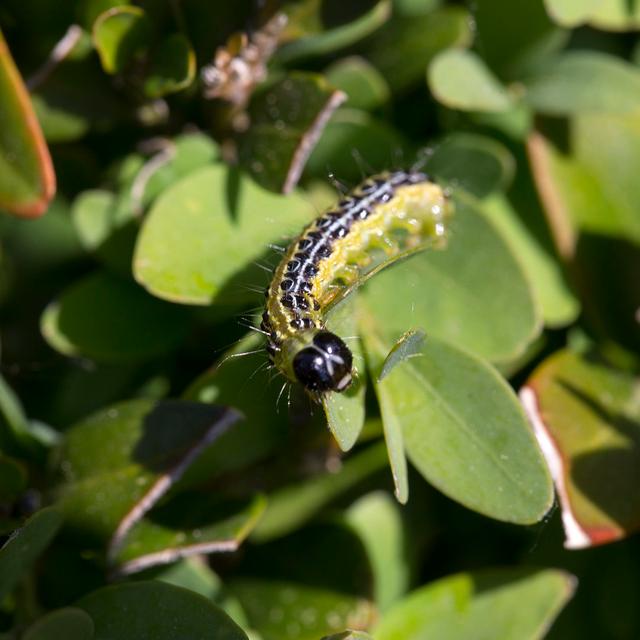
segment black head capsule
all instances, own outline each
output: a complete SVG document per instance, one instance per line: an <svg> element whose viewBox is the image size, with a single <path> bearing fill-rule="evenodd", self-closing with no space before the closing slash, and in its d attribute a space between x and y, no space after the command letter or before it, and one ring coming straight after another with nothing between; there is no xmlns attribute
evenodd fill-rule
<svg viewBox="0 0 640 640"><path fill-rule="evenodd" d="M320 393L330 391L341 392L348 388L352 381L352 369L353 357L348 347L340 337L328 331L320 331L314 336L312 344L300 350L293 359L293 370L298 381L310 391Z"/></svg>

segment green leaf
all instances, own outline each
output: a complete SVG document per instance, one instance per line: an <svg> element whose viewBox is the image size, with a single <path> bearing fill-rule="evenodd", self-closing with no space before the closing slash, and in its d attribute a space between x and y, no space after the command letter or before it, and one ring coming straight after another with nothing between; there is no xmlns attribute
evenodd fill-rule
<svg viewBox="0 0 640 640"><path fill-rule="evenodd" d="M390 89L384 78L377 69L364 58L359 56L352 56L338 60L325 69L325 75L329 83L337 89L346 94L347 98L346 106L353 108L365 110L373 110L388 102L390 98Z"/></svg>
<svg viewBox="0 0 640 640"><path fill-rule="evenodd" d="M182 33L177 33L169 36L154 48L150 68L144 83L144 92L150 98L158 98L168 94L177 92L189 86L194 81L196 66L195 55L190 43Z"/></svg>
<svg viewBox="0 0 640 640"><path fill-rule="evenodd" d="M373 445L370 447L346 459L339 472L322 474L280 489L269 495L266 512L251 535L251 539L261 542L284 535L298 528L318 512L333 499L350 489L386 466L387 462L386 448L382 445Z"/></svg>
<svg viewBox="0 0 640 640"><path fill-rule="evenodd" d="M365 545L373 569L375 601L380 611L384 612L406 592L410 581L410 568L407 553L403 521L398 506L386 493L376 492L364 496L352 504L346 512L347 522L355 529Z"/></svg>
<svg viewBox="0 0 640 640"><path fill-rule="evenodd" d="M370 40L367 57L380 71L389 84L394 95L403 92L424 81L425 72L430 62L438 52L451 47L468 47L473 40L472 19L467 9L455 6L436 9L425 14L415 15L407 15L395 14L385 27Z"/></svg>
<svg viewBox="0 0 640 640"><path fill-rule="evenodd" d="M260 184L274 191L289 193L296 186L309 156L320 137L329 119L335 110L346 98L345 94L328 84L324 77L316 74L298 72L289 74L254 96L249 107L251 126L240 142L240 159Z"/></svg>
<svg viewBox="0 0 640 640"><path fill-rule="evenodd" d="M167 352L175 348L184 340L189 326L187 313L185 309L159 301L131 282L104 272L96 272L77 283L62 293L61 297L48 306L41 319L41 331L51 346L65 355L82 355L106 362L133 361L147 359ZM91 308L91 314L86 313Z"/></svg>
<svg viewBox="0 0 640 640"><path fill-rule="evenodd" d="M586 113L636 114L640 113L640 70L634 65L612 55L593 51L574 51L559 56L550 63L539 69L525 80L524 100L538 112L557 116Z"/></svg>
<svg viewBox="0 0 640 640"><path fill-rule="evenodd" d="M328 318L327 329L340 336L353 336L354 340L349 340L349 347L353 355L354 378L350 387L342 393L330 393L323 396L322 403L329 428L342 451L349 451L356 442L364 424L365 418L365 403L366 381L364 358L359 340L355 337L357 333L357 325L354 314L355 308L353 304L344 304L333 314Z"/></svg>
<svg viewBox="0 0 640 640"><path fill-rule="evenodd" d="M145 515L166 492L182 479L191 468L239 418L238 413L231 409L179 401L157 401L139 399L107 407L68 430L59 455L60 468L64 469L64 482L58 491L61 507L67 516L66 526L87 546L104 543L117 529L117 534L112 541L111 555L116 554L130 528ZM209 469L210 476L218 469Z"/></svg>
<svg viewBox="0 0 640 640"><path fill-rule="evenodd" d="M374 382L374 386L382 418L384 434L395 490L395 495L400 504L405 504L409 497L408 474L403 436L403 418L398 411L395 405L393 396L395 389L393 383L387 378L394 368L393 361L399 362L407 359L402 357L403 346L407 338L406 332L390 350L384 345L376 334L374 327L370 324L363 327L363 334L368 363ZM365 309L362 315L369 315Z"/></svg>
<svg viewBox="0 0 640 640"><path fill-rule="evenodd" d="M95 626L95 637L104 640L119 640L125 638L135 638L139 640L174 640L178 638L188 638L192 640L248 640L246 635L225 613L206 598L185 589L160 582L144 581L107 586L84 597L75 604L91 616Z"/></svg>
<svg viewBox="0 0 640 640"><path fill-rule="evenodd" d="M2 125L0 129L0 208L24 217L38 217L45 212L56 191L56 179L49 152L34 112L28 92L14 63L3 36L0 31L0 121Z"/></svg>
<svg viewBox="0 0 640 640"><path fill-rule="evenodd" d="M295 233L311 218L311 206L302 198L293 194L283 197L268 192L234 170L220 164L195 171L164 192L146 217L137 242L134 260L134 273L137 280L156 296L176 302L207 305L216 298L237 303L247 298L238 281L241 272L265 253L269 242L279 242L284 235ZM258 269L253 269L242 282L259 282Z"/></svg>
<svg viewBox="0 0 640 640"><path fill-rule="evenodd" d="M428 481L454 500L489 517L520 524L529 524L539 521L547 512L553 503L553 489L547 469L521 407L513 391L497 372L483 361L431 337L423 347L423 353L395 368L384 380L384 394L378 394L383 420L392 419L394 427L402 428L405 450L412 463ZM383 358L389 348L370 332L364 342L375 357Z"/></svg>
<svg viewBox="0 0 640 640"><path fill-rule="evenodd" d="M483 203L483 209L503 235L513 250L533 288L534 294L540 305L545 325L551 327L561 327L575 321L580 309L579 303L569 286L558 261L548 247L543 246L525 225L507 199L497 193Z"/></svg>
<svg viewBox="0 0 640 640"><path fill-rule="evenodd" d="M503 640L534 640L542 637L562 608L571 597L575 588L575 578L561 571L553 570L532 570L512 569L471 574L460 574L442 579L415 591L385 614L380 623L374 630L375 640L420 640L433 637L443 640L458 640L499 638Z"/></svg>
<svg viewBox="0 0 640 640"><path fill-rule="evenodd" d="M436 176L439 180L464 189L479 198L483 198L494 192L504 190L511 184L515 171L515 161L508 149L497 141L487 137L471 133L454 133L449 135L436 145L425 166L430 175Z"/></svg>
<svg viewBox="0 0 640 640"><path fill-rule="evenodd" d="M236 551L255 526L265 509L265 500L258 496L249 500L222 501L219 496L210 497L206 496L182 494L175 502L163 506L135 524L122 543L115 559L118 564L117 570L120 575L134 573L155 565L167 563L196 554Z"/></svg>
<svg viewBox="0 0 640 640"><path fill-rule="evenodd" d="M428 81L430 89L438 101L451 108L467 111L494 112L502 112L510 109L513 105L506 89L494 75L479 56L473 52L461 49L450 49L439 53L431 63L428 72Z"/></svg>
<svg viewBox="0 0 640 640"><path fill-rule="evenodd" d="M32 624L22 636L23 640L51 640L55 638L63 638L67 640L92 640L94 636L94 625L90 616L80 608L72 607L66 607L49 613Z"/></svg>
<svg viewBox="0 0 640 640"><path fill-rule="evenodd" d="M56 509L51 507L40 510L30 518L26 522L20 529L16 530L0 549L0 602L12 591L24 574L28 572L38 557L50 543L58 531L62 523L61 513Z"/></svg>
<svg viewBox="0 0 640 640"><path fill-rule="evenodd" d="M305 58L313 56L326 55L353 44L367 36L384 24L390 16L392 4L390 0L377 0L370 10L349 23L319 32L315 34L302 37L284 45L277 51L274 57L275 61L281 64L287 64Z"/></svg>
<svg viewBox="0 0 640 640"><path fill-rule="evenodd" d="M145 51L151 42L151 24L144 11L136 6L118 6L109 9L100 14L93 25L93 40L103 68L109 74L121 73L131 64L134 59Z"/></svg>
<svg viewBox="0 0 640 640"><path fill-rule="evenodd" d="M562 349L536 369L521 392L521 396L537 432L555 480L561 504L565 529L565 547L580 548L610 542L622 538L637 530L640 522L640 498L636 491L640 461L640 409L636 400L640 380L615 369L591 353L581 355Z"/></svg>
<svg viewBox="0 0 640 640"><path fill-rule="evenodd" d="M428 250L377 275L367 283L364 293L367 303L384 333L397 336L413 326L423 328L428 335L445 339L490 360L499 361L511 359L524 350L540 331L541 320L530 287L515 258L496 230L467 199L456 198L447 247L443 250Z"/></svg>
<svg viewBox="0 0 640 640"><path fill-rule="evenodd" d="M371 636L365 632L359 631L354 631L348 630L337 634L333 634L329 636L324 636L321 640L373 640Z"/></svg>

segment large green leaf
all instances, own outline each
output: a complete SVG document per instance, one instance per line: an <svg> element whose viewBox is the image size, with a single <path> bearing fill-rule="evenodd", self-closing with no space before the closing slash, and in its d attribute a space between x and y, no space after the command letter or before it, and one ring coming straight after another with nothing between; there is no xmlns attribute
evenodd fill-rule
<svg viewBox="0 0 640 640"><path fill-rule="evenodd" d="M51 507L39 511L34 515L19 529L13 533L0 550L0 602L15 587L23 576L31 567L38 557L50 543L58 531L62 523L62 518L59 510Z"/></svg>
<svg viewBox="0 0 640 640"><path fill-rule="evenodd" d="M296 234L311 217L311 205L297 195L279 196L266 191L233 169L220 164L195 171L164 192L154 205L146 218L139 236L134 258L134 272L136 279L154 295L177 302L206 305L218 297L221 302L238 302L249 297L242 287L253 279L253 284L264 282L264 275L258 280L259 269L254 269L242 279L240 274L267 252L269 242L280 242L284 236Z"/></svg>
<svg viewBox="0 0 640 640"><path fill-rule="evenodd" d="M519 569L454 575L440 580L414 592L384 615L380 623L374 630L375 640L422 640L428 638L437 638L443 640L495 640L538 640L543 637L552 622L572 595L575 587L575 581L572 576L558 570L525 570Z"/></svg>
<svg viewBox="0 0 640 640"><path fill-rule="evenodd" d="M248 640L246 634L220 609L206 598L185 589L160 582L144 581L109 586L89 594L77 602L76 606L86 611L91 617L95 626L95 638L102 640L120 640L126 638L135 638L139 640L175 640L180 637L192 640Z"/></svg>
<svg viewBox="0 0 640 640"><path fill-rule="evenodd" d="M364 291L368 305L383 331L397 336L412 327L424 329L427 335L443 338L490 360L498 361L511 359L524 350L540 331L541 319L529 285L517 261L496 230L468 199L458 198L455 203L455 211L451 219L448 246L443 250L428 250L372 278Z"/></svg>
<svg viewBox="0 0 640 640"><path fill-rule="evenodd" d="M240 417L234 410L214 406L178 401L154 401L141 398L106 408L68 430L59 455L60 465L64 472L64 482L58 489L61 508L67 517L66 524L86 546L103 545L105 540L114 534L111 551L112 557L118 552L128 531L178 482L201 457ZM209 476L218 470L209 468Z"/></svg>
<svg viewBox="0 0 640 640"><path fill-rule="evenodd" d="M11 56L3 36L0 31L0 123L0 208L25 217L37 217L44 213L55 193L56 183L52 162L38 122L34 113L30 98Z"/></svg>
<svg viewBox="0 0 640 640"><path fill-rule="evenodd" d="M245 166L260 184L275 191L289 193L297 184L309 156L323 132L325 126L336 108L346 99L346 95L328 84L324 77L316 74L298 72L289 74L254 96L249 107L250 128L240 141L239 155Z"/></svg>
<svg viewBox="0 0 640 640"><path fill-rule="evenodd" d="M638 379L615 369L592 354L579 355L566 349L555 354L536 369L521 392L522 399L537 430L554 477L561 502L567 547L578 548L601 544L622 538L640 528L640 497L636 491L640 478L640 409L636 400L640 383Z"/></svg>
<svg viewBox="0 0 640 640"><path fill-rule="evenodd" d="M165 353L180 344L188 332L189 318L185 309L158 300L130 281L101 271L87 277L63 292L60 298L49 305L42 316L41 323L42 333L52 347L66 355L82 355L102 361L132 361L145 359Z"/></svg>
<svg viewBox="0 0 640 640"><path fill-rule="evenodd" d="M472 509L496 519L522 524L529 524L540 520L552 506L553 488L547 468L517 398L504 379L486 363L446 343L430 338L425 342L421 354L396 366L384 380L384 394L378 393L383 421L392 420L394 428L401 428L406 454L417 469L427 480L451 498ZM390 346L371 329L365 343L370 358L384 358Z"/></svg>

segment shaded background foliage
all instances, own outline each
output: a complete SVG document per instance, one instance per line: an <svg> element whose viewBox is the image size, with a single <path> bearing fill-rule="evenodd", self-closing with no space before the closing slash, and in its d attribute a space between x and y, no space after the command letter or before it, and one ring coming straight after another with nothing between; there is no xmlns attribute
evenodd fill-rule
<svg viewBox="0 0 640 640"><path fill-rule="evenodd" d="M420 0L252 2L78 0L64 3L5 0L0 8L0 234L1 369L0 415L0 638L72 638L345 638L634 638L639 636L640 559L637 540L640 422L638 367L640 289L640 132L639 7L622 0L483 0L473 3ZM338 195L327 174L349 186L371 172L417 161L449 190L456 207L447 248L422 253L376 276L327 318L331 328L353 339L359 384L316 409L294 388L287 402L278 402L280 387L263 369L264 356L222 359L260 346L259 336L244 336L264 298L261 293L280 245Z"/></svg>

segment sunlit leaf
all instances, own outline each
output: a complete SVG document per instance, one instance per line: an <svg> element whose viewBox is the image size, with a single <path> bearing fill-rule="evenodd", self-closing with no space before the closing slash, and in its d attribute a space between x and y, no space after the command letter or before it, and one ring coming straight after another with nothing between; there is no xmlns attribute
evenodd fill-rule
<svg viewBox="0 0 640 640"><path fill-rule="evenodd" d="M431 637L446 640L466 640L470 638L499 638L503 640L535 640L542 637L562 608L571 597L575 588L575 581L572 576L558 570L504 570L482 572L475 574L461 574L445 578L415 591L385 614L373 633L377 640L420 640Z"/></svg>
<svg viewBox="0 0 640 640"><path fill-rule="evenodd" d="M0 208L25 217L38 217L45 212L56 191L56 180L50 156L28 94L3 37L0 32L0 123Z"/></svg>

